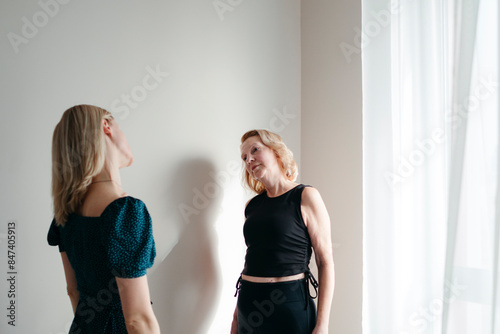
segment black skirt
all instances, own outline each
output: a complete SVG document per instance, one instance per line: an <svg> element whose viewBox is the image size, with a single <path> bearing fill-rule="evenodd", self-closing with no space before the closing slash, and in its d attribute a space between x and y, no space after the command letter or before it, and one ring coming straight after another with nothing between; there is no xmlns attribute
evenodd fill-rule
<svg viewBox="0 0 500 334"><path fill-rule="evenodd" d="M309 293L308 281L306 278L293 281L272 283L255 283L242 280L239 281L237 308L238 334L311 334L316 324L316 307Z"/></svg>

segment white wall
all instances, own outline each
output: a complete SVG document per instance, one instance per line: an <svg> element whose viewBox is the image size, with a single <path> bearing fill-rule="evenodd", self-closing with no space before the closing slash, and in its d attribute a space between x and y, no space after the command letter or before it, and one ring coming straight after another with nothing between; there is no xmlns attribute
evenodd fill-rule
<svg viewBox="0 0 500 334"><path fill-rule="evenodd" d="M361 27L361 1L333 1L305 0L301 2L302 37L302 126L301 130L302 146L302 182L316 186L320 191L331 215L336 277L336 288L333 302L330 325L330 333L342 333L361 334L362 285L362 128L361 57L355 50L359 51L355 28Z"/></svg>
<svg viewBox="0 0 500 334"><path fill-rule="evenodd" d="M5 318L8 286L3 278L0 285L0 333L64 333L72 317L60 260L55 249L47 246L45 239L51 216L50 189L50 148L52 131L65 108L81 103L90 103L114 110L135 154L135 163L122 173L124 187L131 194L145 201L152 215L158 254L155 266L150 272L150 283L155 310L165 332L172 333L227 333L235 302L234 285L243 263L244 245L241 231L243 206L249 195L241 189L239 173L232 163L239 164L239 138L244 131L253 128L268 128L279 132L294 152L301 167L301 181L315 186L321 191L332 218L337 284L331 319L331 333L361 333L362 213L361 174L361 64L359 54L349 64L338 46L342 42L353 44L354 28L361 25L360 2L271 0L232 1L231 11L218 12L211 1L153 1L137 3L58 0L41 1L0 3L0 58L3 62L0 71L0 254L5 254L7 224L11 219L17 222L16 268L17 272L16 327L8 326ZM178 207L191 208L200 211L184 220ZM147 81L147 91L142 80L157 69L166 75ZM6 255L0 255L1 276L6 275ZM126 95L134 95L133 108L126 105ZM32 31L26 22L39 24ZM21 43L13 47L9 37ZM39 3L52 4L44 9Z"/></svg>
<svg viewBox="0 0 500 334"><path fill-rule="evenodd" d="M300 47L300 2L296 0L274 0L232 1L231 9L219 15L212 1L179 0L146 2L42 0L26 2L0 2L0 58L2 62L0 69L0 278L6 275L6 232L9 219L17 222L16 268L17 272L16 327L7 326L7 281L0 279L0 333L66 333L72 316L60 259L56 249L46 245L46 235L51 219L50 182L50 150L52 131L66 108L81 103L93 104L114 110L135 155L135 163L122 172L123 186L129 194L142 199L147 205L153 218L158 257L154 268L150 272L150 284L155 311L165 333L224 333L228 331L235 303L234 285L243 264L244 244L242 236L243 206L248 196L241 188L239 172L230 163L234 160L239 167L239 139L244 132L252 128L278 129L300 162ZM199 211L185 220L178 208L188 206ZM155 70L162 72L156 82L147 76ZM127 107L126 95L131 95L132 99ZM220 183L213 183L214 172Z"/></svg>

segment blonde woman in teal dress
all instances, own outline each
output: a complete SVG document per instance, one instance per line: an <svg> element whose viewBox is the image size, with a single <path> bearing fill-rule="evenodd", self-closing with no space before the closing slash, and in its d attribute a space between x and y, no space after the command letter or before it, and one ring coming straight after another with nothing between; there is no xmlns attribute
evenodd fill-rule
<svg viewBox="0 0 500 334"><path fill-rule="evenodd" d="M75 316L69 333L160 333L160 329L152 307L146 272L152 266L156 254L152 230L152 222L145 204L140 200L130 196L122 189L119 169L130 165L134 159L124 134L109 112L101 108L88 105L79 105L66 110L54 131L52 147L52 189L54 216L48 235L48 244L59 247L67 284L67 290Z"/></svg>

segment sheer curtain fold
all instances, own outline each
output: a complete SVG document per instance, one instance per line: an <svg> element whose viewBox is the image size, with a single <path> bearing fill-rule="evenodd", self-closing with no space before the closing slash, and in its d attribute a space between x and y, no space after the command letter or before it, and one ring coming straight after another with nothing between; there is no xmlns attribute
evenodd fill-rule
<svg viewBox="0 0 500 334"><path fill-rule="evenodd" d="M453 23L453 30L449 33L452 37L452 57L451 86L451 112L456 118L459 114L462 103L469 95L470 91L475 47L479 0L454 0L455 19ZM454 276L455 249L457 245L457 233L460 210L460 200L462 192L462 184L468 117L464 117L460 125L451 126L450 136L451 160L449 172L448 211L447 234L447 245L444 280L446 282L451 282ZM449 309L450 303L443 303L442 332L447 334L448 330ZM451 300L456 292L451 289L446 289L446 283L444 287L443 301Z"/></svg>
<svg viewBox="0 0 500 334"><path fill-rule="evenodd" d="M499 262L500 258L500 176L497 176L496 184L495 209L494 247L493 271L494 277L493 276L492 310L491 328L493 332L500 332L500 313L497 307L498 306L496 301L499 300L499 272L500 266ZM500 56L500 24L497 23L497 52L498 52L497 56ZM497 166L500 166L500 135L497 134ZM497 129L500 129L500 114L497 118ZM500 4L497 9L497 18L500 19ZM500 78L500 65L497 70L497 78ZM498 102L498 106L500 109L500 95L499 93L497 98Z"/></svg>
<svg viewBox="0 0 500 334"><path fill-rule="evenodd" d="M364 274L363 334L463 333L497 333L499 329L498 282L500 217L499 150L498 84L499 6L497 0L363 0L363 28L365 43L363 50L364 176Z"/></svg>

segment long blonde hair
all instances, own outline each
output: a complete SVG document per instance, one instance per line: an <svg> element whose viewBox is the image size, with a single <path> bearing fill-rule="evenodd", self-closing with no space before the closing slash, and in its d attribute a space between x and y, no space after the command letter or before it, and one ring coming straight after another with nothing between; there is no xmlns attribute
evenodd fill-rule
<svg viewBox="0 0 500 334"><path fill-rule="evenodd" d="M280 168L283 175L289 181L295 181L298 175L297 165L293 157L293 153L285 144L282 139L278 134L265 130L250 130L243 135L241 139L241 145L249 138L255 136L259 136L263 144L274 151L280 163ZM244 170L243 181L247 186L258 194L265 192L265 185L252 177L245 168Z"/></svg>
<svg viewBox="0 0 500 334"><path fill-rule="evenodd" d="M94 177L101 172L105 162L105 143L102 128L103 120L113 121L111 113L101 108L90 105L77 105L65 111L60 121L55 128L52 141L52 192L55 220L58 225L64 225L69 214L76 212L82 203L88 187Z"/></svg>

